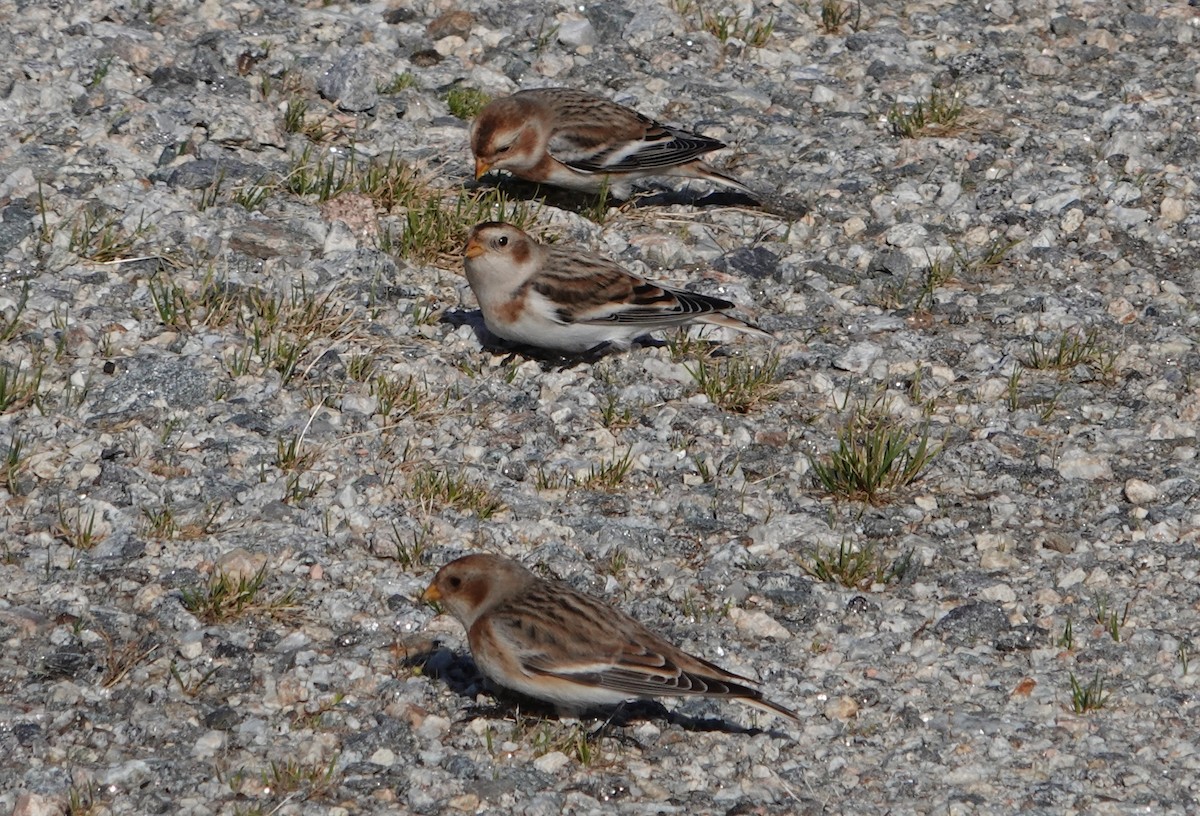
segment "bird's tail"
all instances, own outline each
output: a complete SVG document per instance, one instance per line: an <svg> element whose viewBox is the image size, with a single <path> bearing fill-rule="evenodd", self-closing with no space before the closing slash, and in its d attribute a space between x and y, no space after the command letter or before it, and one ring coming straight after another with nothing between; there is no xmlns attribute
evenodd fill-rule
<svg viewBox="0 0 1200 816"><path fill-rule="evenodd" d="M745 333L757 335L769 339L775 338L771 333L753 324L726 314L717 312L701 316L697 320L708 324L721 326Z"/></svg>
<svg viewBox="0 0 1200 816"><path fill-rule="evenodd" d="M697 160L689 166L696 171L698 175L708 180L740 191L756 200L760 198L759 194L744 184L728 175L721 173L705 162Z"/></svg>
<svg viewBox="0 0 1200 816"><path fill-rule="evenodd" d="M801 721L799 715L795 712L758 694L754 697L748 696L740 698L740 701L759 709L797 722Z"/></svg>

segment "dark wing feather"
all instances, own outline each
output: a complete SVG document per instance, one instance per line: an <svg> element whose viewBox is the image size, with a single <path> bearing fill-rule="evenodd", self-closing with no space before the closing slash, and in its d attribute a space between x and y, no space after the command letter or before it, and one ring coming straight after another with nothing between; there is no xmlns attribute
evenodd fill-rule
<svg viewBox="0 0 1200 816"><path fill-rule="evenodd" d="M665 127L647 119L647 129L638 139L625 141L607 141L601 145L590 145L572 138L573 134L559 134L550 140L550 154L567 166L585 172L622 172L670 168L691 162L712 151L725 147L723 142L681 130Z"/></svg>
<svg viewBox="0 0 1200 816"><path fill-rule="evenodd" d="M539 657L531 657L524 661L526 668L539 674L591 685L631 695L726 695L756 698L760 695L757 689L736 681L741 678L707 661L688 655L686 659L695 662L705 673L684 670L671 656L674 648L654 638L653 647L630 641L610 662L593 658L569 663L560 662L552 663Z"/></svg>
<svg viewBox="0 0 1200 816"><path fill-rule="evenodd" d="M562 323L665 325L688 322L697 316L727 310L735 305L729 301L701 294L667 288L632 274L615 262L603 257L554 246L547 246L544 270L528 284L550 303L560 306L557 316Z"/></svg>
<svg viewBox="0 0 1200 816"><path fill-rule="evenodd" d="M653 323L659 324L688 322L696 316L725 310L735 306L732 302L702 294L675 290L649 283L644 281L635 291L634 305L628 305L607 315L591 319L586 322L599 323L610 322L624 324Z"/></svg>

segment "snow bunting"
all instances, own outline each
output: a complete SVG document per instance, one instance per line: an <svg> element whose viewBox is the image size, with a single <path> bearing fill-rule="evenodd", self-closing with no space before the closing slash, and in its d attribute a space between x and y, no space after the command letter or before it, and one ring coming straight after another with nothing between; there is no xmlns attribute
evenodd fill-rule
<svg viewBox="0 0 1200 816"><path fill-rule="evenodd" d="M628 700L672 696L700 696L732 699L798 721L798 714L765 698L753 680L727 671L714 664L688 654L653 633L632 618L597 599L581 593L560 582L539 578L513 559L479 553L462 557L442 567L422 596L425 601L439 601L466 629L471 653L480 671L501 686L572 711L619 704Z"/></svg>
<svg viewBox="0 0 1200 816"><path fill-rule="evenodd" d="M756 326L723 313L735 305L723 299L668 288L636 276L608 258L560 246L540 244L516 226L496 221L477 224L469 233L464 262L466 277L479 303L486 326L495 336L515 342L568 353L583 353L605 344L626 349L634 339L658 329L681 326L694 322L712 324L767 337L772 336Z"/></svg>
<svg viewBox="0 0 1200 816"><path fill-rule="evenodd" d="M470 135L477 180L492 169L501 169L532 182L595 193L606 187L617 200L630 198L633 180L659 174L704 179L754 195L745 185L713 169L699 157L727 145L715 139L665 126L613 101L565 87L522 91L489 103L474 120Z"/></svg>

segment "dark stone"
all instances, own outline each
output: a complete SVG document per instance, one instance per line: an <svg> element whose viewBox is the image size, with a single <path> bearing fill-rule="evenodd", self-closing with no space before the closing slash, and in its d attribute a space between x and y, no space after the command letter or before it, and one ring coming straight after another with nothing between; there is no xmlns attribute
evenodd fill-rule
<svg viewBox="0 0 1200 816"><path fill-rule="evenodd" d="M972 602L953 609L937 622L934 627L934 633L948 644L956 646L970 646L981 640L993 642L1010 629L1008 619L998 604L993 602Z"/></svg>
<svg viewBox="0 0 1200 816"><path fill-rule="evenodd" d="M1050 23L1050 29L1053 34L1058 37L1063 37L1072 36L1086 30L1087 26L1083 21L1064 16L1059 16L1052 19Z"/></svg>
<svg viewBox="0 0 1200 816"><path fill-rule="evenodd" d="M213 650L214 657L218 659L239 659L248 655L248 651L235 643L228 641L220 641Z"/></svg>
<svg viewBox="0 0 1200 816"><path fill-rule="evenodd" d="M75 679L90 669L95 664L91 654L76 646L65 646L42 657L42 665L44 673L52 679L67 678Z"/></svg>
<svg viewBox="0 0 1200 816"><path fill-rule="evenodd" d="M17 199L11 203L0 212L0 255L5 254L33 231L33 219L36 214L36 209L28 199Z"/></svg>
<svg viewBox="0 0 1200 816"><path fill-rule="evenodd" d="M187 69L172 65L173 66L161 66L155 69L150 75L151 82L156 86L171 86L194 87L198 80L197 74Z"/></svg>
<svg viewBox="0 0 1200 816"><path fill-rule="evenodd" d="M1007 632L1003 632L996 638L995 647L999 652L1011 652L1021 650L1029 650L1046 643L1049 635L1049 631L1032 623L1013 627Z"/></svg>
<svg viewBox="0 0 1200 816"><path fill-rule="evenodd" d="M443 58L436 50L430 49L424 49L414 52L410 57L410 62L417 67L430 67L441 62Z"/></svg>
<svg viewBox="0 0 1200 816"><path fill-rule="evenodd" d="M385 23L392 25L403 23L410 22L416 18L416 12L412 9L402 6L385 11L382 16Z"/></svg>
<svg viewBox="0 0 1200 816"><path fill-rule="evenodd" d="M369 59L362 50L354 49L345 52L322 74L317 83L317 89L322 97L336 103L341 110L357 113L370 110L376 107L379 102L375 73Z"/></svg>
<svg viewBox="0 0 1200 816"><path fill-rule="evenodd" d="M866 75L877 81L882 81L888 77L893 71L893 67L889 65L881 60L876 59L871 62L866 71Z"/></svg>
<svg viewBox="0 0 1200 816"><path fill-rule="evenodd" d="M101 392L94 407L94 416L113 412L145 409L160 397L173 409L192 409L208 403L211 398L211 375L197 366L194 361L175 357L144 356L127 359L125 366Z"/></svg>
<svg viewBox="0 0 1200 816"><path fill-rule="evenodd" d="M872 610L873 606L863 595L856 595L847 602L845 611L849 614L863 614Z"/></svg>
<svg viewBox="0 0 1200 816"><path fill-rule="evenodd" d="M257 181L270 173L263 167L227 158L219 159L198 159L173 168L165 167L157 169L150 174L151 181L164 183L173 188L194 189L201 189L211 186L219 176L226 182L248 181ZM174 150L174 146L169 146L164 150Z"/></svg>
<svg viewBox="0 0 1200 816"><path fill-rule="evenodd" d="M13 734L19 744L25 747L29 747L32 743L41 737L43 729L39 724L31 722L23 722L13 726Z"/></svg>
<svg viewBox="0 0 1200 816"><path fill-rule="evenodd" d="M353 630L338 634L334 640L334 644L340 648L346 648L356 645L362 641L362 632L358 630Z"/></svg>
<svg viewBox="0 0 1200 816"><path fill-rule="evenodd" d="M1152 31L1159 26L1159 20L1154 16L1135 12L1131 12L1123 16L1122 21L1125 29L1129 31L1134 31L1147 32Z"/></svg>
<svg viewBox="0 0 1200 816"><path fill-rule="evenodd" d="M595 30L598 42L615 42L621 40L626 25L634 18L634 12L628 10L618 3L595 3L587 5L585 15Z"/></svg>
<svg viewBox="0 0 1200 816"><path fill-rule="evenodd" d="M779 269L779 256L762 246L740 247L728 253L714 261L713 266L719 270L726 272L737 272L755 279L763 279L776 277Z"/></svg>
<svg viewBox="0 0 1200 816"><path fill-rule="evenodd" d="M141 557L146 552L146 542L140 538L130 537L122 546L120 552L120 558L126 561L130 561Z"/></svg>
<svg viewBox="0 0 1200 816"><path fill-rule="evenodd" d="M223 731L228 731L233 729L240 721L240 717L234 709L228 706L220 706L205 716L204 723L207 728Z"/></svg>
<svg viewBox="0 0 1200 816"><path fill-rule="evenodd" d="M807 270L815 273L825 278L833 284L853 284L858 282L858 277L854 271L846 267L824 261L815 261L807 265Z"/></svg>

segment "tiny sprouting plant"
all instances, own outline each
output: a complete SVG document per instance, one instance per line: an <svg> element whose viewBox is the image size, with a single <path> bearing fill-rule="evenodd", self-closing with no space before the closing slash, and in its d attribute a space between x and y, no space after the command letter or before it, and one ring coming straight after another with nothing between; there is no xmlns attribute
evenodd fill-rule
<svg viewBox="0 0 1200 816"><path fill-rule="evenodd" d="M425 513L433 513L445 508L452 508L460 512L470 512L480 519L488 519L505 509L505 504L483 486L473 483L462 473L438 470L431 467L423 467L412 474L405 496L420 506Z"/></svg>
<svg viewBox="0 0 1200 816"><path fill-rule="evenodd" d="M1094 619L1109 635L1114 642L1121 642L1121 630L1127 621L1131 606L1130 602L1126 602L1119 613L1113 606L1111 599L1107 594L1099 593L1093 599L1092 611Z"/></svg>
<svg viewBox="0 0 1200 816"><path fill-rule="evenodd" d="M949 95L934 89L926 99L919 100L906 110L902 110L899 106L893 106L886 116L894 134L903 138L916 138L920 136L945 136L954 133L965 108L956 94Z"/></svg>
<svg viewBox="0 0 1200 816"><path fill-rule="evenodd" d="M738 413L748 413L763 402L774 399L778 392L776 376L779 360L777 355L771 354L761 362L737 358L726 358L719 360L700 358L696 362L685 367L709 401L726 410Z"/></svg>
<svg viewBox="0 0 1200 816"><path fill-rule="evenodd" d="M848 542L844 541L836 548L820 548L809 561L801 564L806 573L820 581L839 584L847 588L864 591L876 584L888 584L901 577L909 568L913 554L911 550L894 564L889 564L880 551L870 544L856 549Z"/></svg>
<svg viewBox="0 0 1200 816"><path fill-rule="evenodd" d="M911 484L921 477L941 450L941 445L931 443L928 424L910 426L878 409L855 412L838 433L837 449L824 458L809 457L816 481L824 490L835 497L861 500L874 504L883 502L889 493Z"/></svg>
<svg viewBox="0 0 1200 816"><path fill-rule="evenodd" d="M184 607L203 622L217 623L250 614L262 614L272 617L285 617L295 610L296 604L295 591L289 590L268 596L263 592L267 579L265 564L253 575L233 574L219 570L215 571L206 584L183 590L181 600Z"/></svg>
<svg viewBox="0 0 1200 816"><path fill-rule="evenodd" d="M590 467L588 476L583 483L583 487L590 489L615 491L621 485L632 468L633 462L632 449L628 449L624 454L609 461Z"/></svg>
<svg viewBox="0 0 1200 816"><path fill-rule="evenodd" d="M1081 684L1073 673L1070 674L1071 704L1074 712L1081 715L1104 708L1110 697L1111 693L1105 691L1105 683L1098 670L1092 680L1085 686Z"/></svg>
<svg viewBox="0 0 1200 816"><path fill-rule="evenodd" d="M483 108L491 101L491 97L484 92L470 87L459 86L451 89L447 94L446 101L449 112L454 116L463 120L473 120Z"/></svg>

